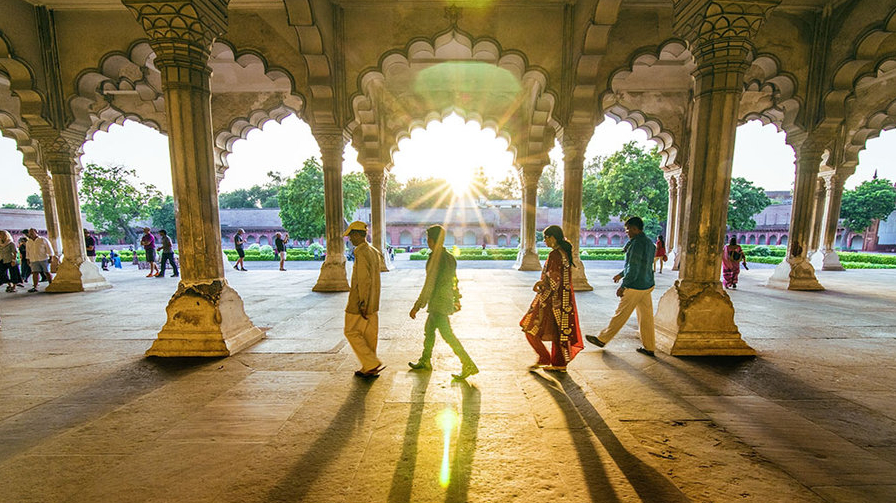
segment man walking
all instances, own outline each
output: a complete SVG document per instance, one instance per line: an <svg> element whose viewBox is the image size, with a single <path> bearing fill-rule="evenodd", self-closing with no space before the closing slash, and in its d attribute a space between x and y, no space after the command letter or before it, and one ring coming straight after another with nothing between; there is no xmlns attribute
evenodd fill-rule
<svg viewBox="0 0 896 503"><path fill-rule="evenodd" d="M415 320L417 312L428 305L428 314L424 330L425 335L423 352L419 360L407 363L413 370L432 370L431 358L435 340L436 329L462 362L462 373L451 375L456 379L465 379L470 376L477 374L479 370L451 329L449 316L459 310L460 295L457 289L456 258L444 248L445 229L438 224L427 228L427 243L431 252L426 264L426 278L424 286L414 306L408 315Z"/></svg>
<svg viewBox="0 0 896 503"><path fill-rule="evenodd" d="M655 246L643 231L643 220L638 217L631 217L624 223L625 231L630 240L624 247L625 258L624 269L612 279L617 283L622 279L622 283L615 294L620 298L619 304L607 327L598 336L586 335L586 340L602 348L617 334L630 317L633 311L637 311L637 319L642 345L637 351L649 356L654 356L655 348L655 337L654 318L651 294L655 285L652 265L656 250Z"/></svg>
<svg viewBox="0 0 896 503"><path fill-rule="evenodd" d="M145 255L145 259L148 263L150 267L150 273L145 277L153 277L157 275L158 271L155 261L155 254L156 250L155 243L155 239L149 227L145 227L143 236L141 238L140 244L144 247Z"/></svg>
<svg viewBox="0 0 896 503"><path fill-rule="evenodd" d="M48 239L39 235L36 229L32 228L28 232L28 240L26 243L26 252L31 270L32 274L33 286L28 292L37 292L38 281L41 274L45 274L49 283L53 282L50 267L50 258L55 254Z"/></svg>
<svg viewBox="0 0 896 503"><path fill-rule="evenodd" d="M155 277L165 277L166 262L170 261L173 271L172 277L179 277L179 272L178 267L175 261L173 252L171 239L167 235L167 231L163 229L159 230L161 245L157 250L161 251L160 266L160 271Z"/></svg>
<svg viewBox="0 0 896 503"><path fill-rule="evenodd" d="M378 338L378 314L381 284L380 275L383 258L380 252L367 243L367 223L356 221L351 223L345 232L355 249L355 260L352 271L350 291L345 312L344 334L361 364L361 369L355 372L356 377L377 377L384 368L376 353Z"/></svg>

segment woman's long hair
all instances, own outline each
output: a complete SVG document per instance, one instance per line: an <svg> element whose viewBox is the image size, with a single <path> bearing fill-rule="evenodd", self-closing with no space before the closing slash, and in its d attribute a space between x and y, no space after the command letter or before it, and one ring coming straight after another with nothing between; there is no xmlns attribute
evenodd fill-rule
<svg viewBox="0 0 896 503"><path fill-rule="evenodd" d="M551 225L543 231L544 236L549 236L555 239L559 246L566 254L570 265L574 267L574 264L571 243L566 239L560 226L555 225Z"/></svg>
<svg viewBox="0 0 896 503"><path fill-rule="evenodd" d="M737 238L734 236L730 237L729 246L737 246Z"/></svg>
<svg viewBox="0 0 896 503"><path fill-rule="evenodd" d="M665 241L662 235L658 235L657 239L662 246L664 249L665 247Z"/></svg>

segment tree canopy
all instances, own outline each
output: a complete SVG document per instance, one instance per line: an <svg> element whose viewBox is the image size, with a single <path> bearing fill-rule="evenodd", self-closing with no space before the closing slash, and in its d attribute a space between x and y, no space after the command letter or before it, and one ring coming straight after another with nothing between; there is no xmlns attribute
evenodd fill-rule
<svg viewBox="0 0 896 503"><path fill-rule="evenodd" d="M285 229L293 236L304 239L310 239L322 236L325 232L325 213L323 168L316 158L307 159L302 168L285 181L278 194L281 220ZM368 198L368 183L364 173L349 173L342 176L344 217L351 219L355 212Z"/></svg>
<svg viewBox="0 0 896 503"><path fill-rule="evenodd" d="M282 181L277 173L269 172L267 174L271 180L267 183L263 185L255 185L247 189L239 189L232 191L219 194L219 207L223 209L242 208L277 208L279 204L279 192L282 185Z"/></svg>
<svg viewBox="0 0 896 503"><path fill-rule="evenodd" d="M554 208L562 207L562 180L561 173L556 164L552 161L543 171L538 183L537 194L539 206Z"/></svg>
<svg viewBox="0 0 896 503"><path fill-rule="evenodd" d="M164 229L172 240L176 240L176 222L174 202L173 196L167 196L151 209L151 221L154 229Z"/></svg>
<svg viewBox="0 0 896 503"><path fill-rule="evenodd" d="M854 190L844 191L842 198L840 215L846 228L856 233L861 233L870 226L875 219L884 220L896 209L896 189L888 179L875 179L864 182L858 186Z"/></svg>
<svg viewBox="0 0 896 503"><path fill-rule="evenodd" d="M448 208L454 199L450 186L446 180L438 178L410 178L404 183L399 182L393 175L389 174L386 181L386 193L387 205L391 207L405 207L413 209L440 208ZM470 185L470 195L475 199L482 197L486 199L515 199L521 197L519 178L515 175L510 175L498 182L493 182L485 176L483 168L479 168L474 175Z"/></svg>
<svg viewBox="0 0 896 503"><path fill-rule="evenodd" d="M43 205L42 196L39 194L30 194L26 199L26 204L29 209L42 210L44 209Z"/></svg>
<svg viewBox="0 0 896 503"><path fill-rule="evenodd" d="M731 180L727 220L727 224L730 229L747 231L755 228L756 224L752 217L773 203L764 190L742 177L736 177Z"/></svg>
<svg viewBox="0 0 896 503"><path fill-rule="evenodd" d="M162 201L162 195L153 185L134 181L137 177L135 170L119 165L105 166L89 163L84 168L81 174L80 196L83 210L88 221L94 224L97 231L106 233L111 237L118 239L125 237L132 242L138 240L132 226L135 220L150 217L153 208L158 207Z"/></svg>
<svg viewBox="0 0 896 503"><path fill-rule="evenodd" d="M596 159L600 167L590 166L586 169L583 184L583 212L590 227L596 220L605 226L614 215L623 219L632 216L639 216L645 221L645 233L652 235L660 234L662 228L660 223L666 219L668 199L668 187L659 164L661 159L655 150L649 151L640 147L634 142L628 142L622 149L605 159Z"/></svg>

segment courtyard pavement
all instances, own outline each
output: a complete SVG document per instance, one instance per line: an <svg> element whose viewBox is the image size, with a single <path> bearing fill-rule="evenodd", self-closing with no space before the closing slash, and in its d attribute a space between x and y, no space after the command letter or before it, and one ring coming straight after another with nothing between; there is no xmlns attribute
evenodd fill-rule
<svg viewBox="0 0 896 503"><path fill-rule="evenodd" d="M353 377L357 362L341 335L346 294L313 294L316 266L295 264L288 272L257 270L241 273L228 269L228 280L244 298L246 311L268 338L234 357L218 359L161 359L142 356L165 321L165 304L177 286L174 278L150 279L132 268L106 273L114 288L99 292L57 295L20 293L0 295L0 502L391 502L822 502L896 502L896 271L820 272L826 292L788 292L762 287L770 269L744 271L739 290L731 292L741 333L760 355L755 358L678 358L659 353L655 359L634 352L638 344L634 318L603 351L590 345L575 359L568 374L526 371L535 358L516 325L529 304L538 273L513 271L504 263L460 265L459 275L463 309L451 319L456 332L483 372L464 383L451 382L460 365L442 341L437 342L433 373L409 372L406 362L419 357L424 316L412 321L406 315L423 283L423 269L407 261L384 275L379 353L389 368L372 382ZM613 276L619 264L585 263L594 291L578 293L579 316L587 334L601 330L615 307ZM656 302L676 275L657 275Z"/></svg>

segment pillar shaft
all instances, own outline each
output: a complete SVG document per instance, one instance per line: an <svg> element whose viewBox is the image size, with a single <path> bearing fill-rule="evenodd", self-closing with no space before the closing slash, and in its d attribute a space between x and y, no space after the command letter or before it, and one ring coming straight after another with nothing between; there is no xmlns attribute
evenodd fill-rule
<svg viewBox="0 0 896 503"><path fill-rule="evenodd" d="M824 290L816 278L814 269L807 257L810 245L810 236L813 223L812 218L815 207L815 197L819 167L823 151L816 142L810 139L798 150L796 175L789 231L787 257L777 267L768 281L768 286L796 290Z"/></svg>
<svg viewBox="0 0 896 503"><path fill-rule="evenodd" d="M63 257L53 281L47 288L47 292L72 292L105 289L111 287L94 263L86 259L86 254L77 185L79 171L76 156L79 146L74 137L66 137L53 129L37 133L41 147L42 158L52 176L52 182L47 187L52 186L51 204L55 203L55 213L58 223L62 246Z"/></svg>
<svg viewBox="0 0 896 503"><path fill-rule="evenodd" d="M534 271L541 270L541 264L537 254L536 227L537 195L537 185L544 165L540 164L524 165L521 172L522 190L521 229L520 251L517 258L516 269L524 271Z"/></svg>
<svg viewBox="0 0 896 503"><path fill-rule="evenodd" d="M390 270L391 261L386 247L385 220L385 173L380 170L371 169L369 170L365 168L365 174L368 178L371 206L371 244L383 254L384 259L382 269L384 272Z"/></svg>
<svg viewBox="0 0 896 503"><path fill-rule="evenodd" d="M681 234L685 218L684 206L687 198L687 182L688 178L686 172L683 167L679 174L677 182L677 188L675 218L674 249L674 255L672 258L672 270L677 271L680 269L680 265L682 253L682 238Z"/></svg>
<svg viewBox="0 0 896 503"><path fill-rule="evenodd" d="M812 258L812 264L816 269L835 271L841 271L845 270L835 249L836 236L839 223L840 208L844 186L845 176L837 173L827 173L823 178L825 185L824 207L822 216L821 239L820 249Z"/></svg>
<svg viewBox="0 0 896 503"><path fill-rule="evenodd" d="M675 249L677 241L676 237L678 218L678 182L677 175L678 171L666 173L666 179L668 187L668 200L666 224L665 239L667 255L671 258L674 263L676 253Z"/></svg>
<svg viewBox="0 0 896 503"><path fill-rule="evenodd" d="M573 287L575 291L590 291L594 288L588 283L583 264L580 258L580 236L582 211L583 176L585 157L585 151L590 135L564 132L562 144L564 156L563 215L562 227L565 237L572 243L574 262L572 272Z"/></svg>
<svg viewBox="0 0 896 503"><path fill-rule="evenodd" d="M823 217L825 202L825 180L819 177L816 182L816 186L809 241L809 253L811 254L819 249L821 245L821 235L823 232Z"/></svg>
<svg viewBox="0 0 896 503"><path fill-rule="evenodd" d="M744 342L734 321L734 306L720 283L722 246L725 236L735 135L744 74L752 47L746 36L733 36L724 21L713 31L719 5L694 0L674 5L675 26L692 44L692 50L697 64L693 74L695 79L695 98L690 124L686 197L679 202L684 220L678 238L681 253L679 279L661 298L656 312L657 345L673 355L752 355L756 352ZM747 24L757 30L763 19L761 10L758 16L751 14ZM742 12L739 5L733 5L733 15ZM710 10L703 12L698 5Z"/></svg>
<svg viewBox="0 0 896 503"><path fill-rule="evenodd" d="M346 274L345 246L343 237L344 223L342 176L342 164L345 141L341 131L334 131L323 134L319 133L315 134L322 154L322 162L324 181L325 203L325 216L326 226L325 231L327 250L326 258L321 267L319 278L312 290L318 292L334 292L349 291L349 286Z"/></svg>
<svg viewBox="0 0 896 503"><path fill-rule="evenodd" d="M146 354L150 356L229 356L259 341L265 334L246 317L242 300L225 280L217 195L217 179L214 158L209 79L211 72L208 63L211 43L227 29L226 0L185 0L168 2L165 9L160 9L157 2L146 0L122 0L125 5L142 25L156 55L154 65L159 69L166 108L179 253L181 280L167 307L168 320Z"/></svg>
<svg viewBox="0 0 896 503"><path fill-rule="evenodd" d="M41 193L44 215L48 234L48 238L52 245L56 255L61 255L62 249L61 238L53 180L48 176L38 179L41 189Z"/></svg>

